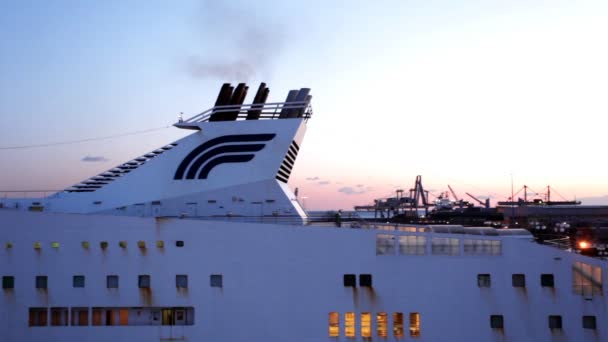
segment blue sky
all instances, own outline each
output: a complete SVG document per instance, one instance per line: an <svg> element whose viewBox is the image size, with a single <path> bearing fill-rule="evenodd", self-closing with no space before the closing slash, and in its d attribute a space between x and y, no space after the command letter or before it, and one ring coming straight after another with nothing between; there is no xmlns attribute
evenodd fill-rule
<svg viewBox="0 0 608 342"><path fill-rule="evenodd" d="M429 188L438 193L451 184L457 191L498 198L509 193L511 173L518 187L526 184L537 190L551 184L567 197L596 197L608 194L603 157L608 69L608 48L604 42L608 32L608 4L604 1L340 1L276 2L134 1L3 1L0 5L0 148L89 138L164 127L174 122L179 111L191 116L211 106L222 82L268 82L273 100L282 100L289 88L312 87L315 113L290 184L306 195L309 209L346 208L389 194L398 186L408 188L419 173ZM76 144L32 149L0 150L0 190L25 189L60 189L187 134L171 127L133 136Z"/></svg>

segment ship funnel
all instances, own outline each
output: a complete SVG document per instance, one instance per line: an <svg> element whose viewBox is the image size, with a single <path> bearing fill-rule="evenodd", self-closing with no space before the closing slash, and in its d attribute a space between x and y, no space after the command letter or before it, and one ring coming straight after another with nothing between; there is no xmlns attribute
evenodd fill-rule
<svg viewBox="0 0 608 342"><path fill-rule="evenodd" d="M290 103L295 101L296 98L299 92L298 90L290 90L285 101L285 106L289 106ZM293 109L287 108L283 108L279 116L280 119L289 118L291 114L292 110Z"/></svg>
<svg viewBox="0 0 608 342"><path fill-rule="evenodd" d="M233 88L230 83L224 83L221 88L214 106L221 106L228 105L232 96ZM210 116L209 121L223 121L224 113L214 113Z"/></svg>
<svg viewBox="0 0 608 342"><path fill-rule="evenodd" d="M229 111L224 113L224 121L235 121L237 118L240 111L241 106L243 103L246 96L248 90L248 86L244 83L239 83L235 89L230 100L229 105L234 106L234 110Z"/></svg>
<svg viewBox="0 0 608 342"><path fill-rule="evenodd" d="M310 88L301 88L298 93L295 100L297 102L305 102L309 103L312 96L310 95L309 94L311 90ZM291 117L302 117L304 113L305 108L303 105L303 107L295 109L292 110L290 118Z"/></svg>
<svg viewBox="0 0 608 342"><path fill-rule="evenodd" d="M269 94L269 90L264 82L262 82L259 87L254 98L252 107L248 112L246 120L258 120L261 114L261 110Z"/></svg>

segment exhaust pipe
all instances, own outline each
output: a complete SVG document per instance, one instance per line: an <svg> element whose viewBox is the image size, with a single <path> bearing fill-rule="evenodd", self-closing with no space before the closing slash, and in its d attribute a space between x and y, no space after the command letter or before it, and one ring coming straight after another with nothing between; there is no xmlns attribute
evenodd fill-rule
<svg viewBox="0 0 608 342"><path fill-rule="evenodd" d="M285 101L285 104L288 105L295 100L299 91L297 90L290 90ZM291 114L292 109L289 109L283 108L279 116L279 119L289 118Z"/></svg>
<svg viewBox="0 0 608 342"><path fill-rule="evenodd" d="M268 95L269 91L264 82L262 82L259 87L254 98L253 103L250 110L249 110L247 115L246 120L258 120L261 114L261 109L262 109Z"/></svg>
<svg viewBox="0 0 608 342"><path fill-rule="evenodd" d="M235 121L237 118L240 111L240 108L243 103L247 93L248 89L245 83L239 83L234 91L230 100L229 105L236 107L232 110L224 113L224 121Z"/></svg>
<svg viewBox="0 0 608 342"><path fill-rule="evenodd" d="M224 83L221 88L214 106L220 106L227 105L229 102L233 92L233 88L230 83ZM214 113L210 116L209 121L224 121L224 113Z"/></svg>

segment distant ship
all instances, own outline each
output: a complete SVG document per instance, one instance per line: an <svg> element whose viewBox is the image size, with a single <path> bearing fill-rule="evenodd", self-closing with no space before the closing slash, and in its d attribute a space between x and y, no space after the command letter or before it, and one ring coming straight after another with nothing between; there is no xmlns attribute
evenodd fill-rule
<svg viewBox="0 0 608 342"><path fill-rule="evenodd" d="M466 227L454 225L390 224L374 223L364 226L313 224L287 184L312 115L310 89L291 90L284 102L266 103L269 89L261 83L251 104L243 104L248 89L245 84L224 84L213 108L174 125L178 128L193 130L192 134L45 198L0 200L0 269L3 293L0 297L0 341L302 341L608 341L605 261L546 245L534 244L528 230Z"/></svg>

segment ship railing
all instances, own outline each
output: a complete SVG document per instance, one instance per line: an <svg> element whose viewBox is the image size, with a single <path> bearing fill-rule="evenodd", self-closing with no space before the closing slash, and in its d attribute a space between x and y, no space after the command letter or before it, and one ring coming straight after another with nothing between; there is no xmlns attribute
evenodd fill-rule
<svg viewBox="0 0 608 342"><path fill-rule="evenodd" d="M45 198L63 190L0 190L0 199L24 199Z"/></svg>
<svg viewBox="0 0 608 342"><path fill-rule="evenodd" d="M571 248L571 244L570 239L569 237L563 237L565 238L561 238L549 240L544 240L542 243L559 249L566 250Z"/></svg>
<svg viewBox="0 0 608 342"><path fill-rule="evenodd" d="M233 113L238 110L237 120L246 120L247 117L250 111L259 111L259 120L268 120L279 119L281 113L286 110L303 114L296 116L300 118L309 119L312 115L312 108L309 101L294 101L292 102L282 102L258 104L228 105L216 106L209 109L188 119L180 121L175 125L186 124L192 124L209 121L212 115L219 113Z"/></svg>

